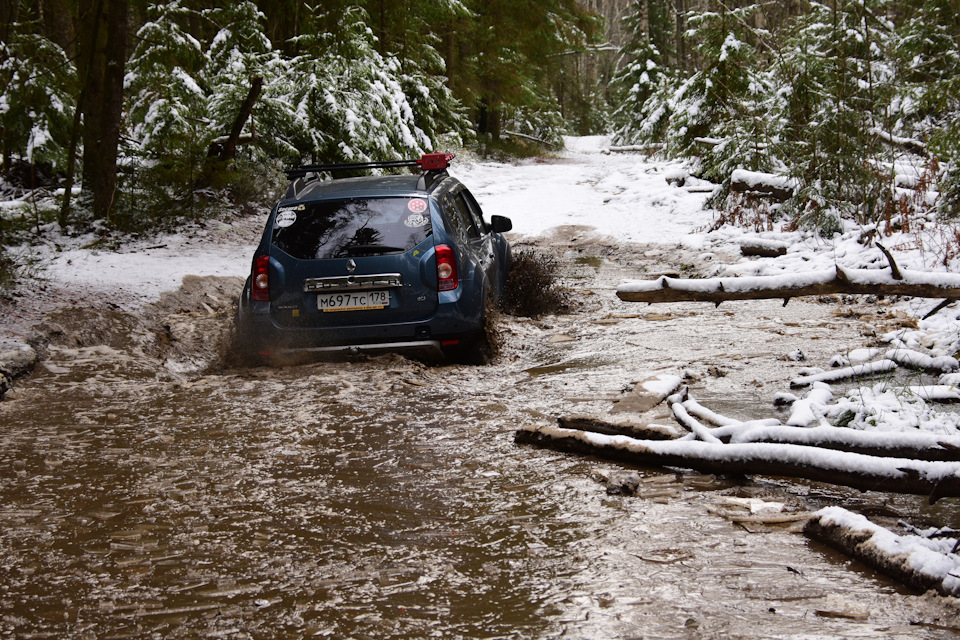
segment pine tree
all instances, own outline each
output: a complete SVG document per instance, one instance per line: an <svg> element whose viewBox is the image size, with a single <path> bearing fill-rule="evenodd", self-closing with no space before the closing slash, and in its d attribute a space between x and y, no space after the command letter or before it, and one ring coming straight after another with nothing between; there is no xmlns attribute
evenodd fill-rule
<svg viewBox="0 0 960 640"><path fill-rule="evenodd" d="M624 52L627 61L613 79L612 84L615 105L612 117L615 128L614 141L618 144L632 145L656 143L662 139L663 128L656 125L667 122L668 116L661 106L665 104L665 97L671 93L676 72L667 64L673 46L671 40L663 36L672 32L672 16L667 3L662 0L636 0L624 20L626 31L632 35Z"/></svg>
<svg viewBox="0 0 960 640"><path fill-rule="evenodd" d="M44 165L53 171L63 171L66 164L66 149L75 108L76 71L61 48L46 38L33 32L32 25L16 23L12 27L7 41L0 43L0 147L4 170L10 169L9 164L14 158L33 166Z"/></svg>
<svg viewBox="0 0 960 640"><path fill-rule="evenodd" d="M130 128L129 135L138 145L129 152L142 159L137 180L140 188L156 187L176 202L192 203L195 188L212 131L210 126L204 124L207 114L208 95L201 85L201 75L207 61L203 45L180 26L194 14L176 1L168 4L151 5L148 10L148 20L137 32L137 44L129 60L125 86L128 95L127 114Z"/></svg>
<svg viewBox="0 0 960 640"><path fill-rule="evenodd" d="M780 80L792 88L783 103L784 155L791 160L793 174L800 184L800 193L793 203L802 222L822 228L838 228L837 215L864 223L875 221L884 211L889 192L889 177L881 174L879 161L884 151L878 131L885 128L893 77L886 61L894 28L886 19L886 0L838 0L833 7L811 3L810 11L798 20L794 34L787 42L778 70Z"/></svg>

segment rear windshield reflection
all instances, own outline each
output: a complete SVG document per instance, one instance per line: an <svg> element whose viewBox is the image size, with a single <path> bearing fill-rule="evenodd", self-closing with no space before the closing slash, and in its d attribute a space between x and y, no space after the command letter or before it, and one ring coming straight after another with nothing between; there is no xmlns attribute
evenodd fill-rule
<svg viewBox="0 0 960 640"><path fill-rule="evenodd" d="M297 259L320 259L384 255L404 252L418 245L432 233L428 201L424 198L386 198L382 199L358 199L318 202L301 205L279 207L274 222L273 245Z"/></svg>

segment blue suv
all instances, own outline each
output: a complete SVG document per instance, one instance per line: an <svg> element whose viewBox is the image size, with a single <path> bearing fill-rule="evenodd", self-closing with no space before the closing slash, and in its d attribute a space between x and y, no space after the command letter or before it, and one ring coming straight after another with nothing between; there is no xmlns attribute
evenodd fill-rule
<svg viewBox="0 0 960 640"><path fill-rule="evenodd" d="M280 362L313 354L407 351L476 361L485 349L487 312L502 296L511 259L510 245L502 234L513 228L510 219L494 215L486 223L479 205L468 189L446 171L453 154L433 153L411 161L306 166L286 172L292 181L284 198L272 210L252 262L252 268L240 298L237 319L237 347L253 359ZM321 173L419 166L420 174L321 179Z"/></svg>

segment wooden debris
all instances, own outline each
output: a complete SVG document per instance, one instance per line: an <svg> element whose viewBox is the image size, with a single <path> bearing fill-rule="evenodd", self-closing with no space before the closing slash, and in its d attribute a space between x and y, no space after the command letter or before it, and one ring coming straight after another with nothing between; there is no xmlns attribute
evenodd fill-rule
<svg viewBox="0 0 960 640"><path fill-rule="evenodd" d="M740 247L742 255L746 256L769 257L779 257L787 254L788 247L787 243L758 239L741 240Z"/></svg>
<svg viewBox="0 0 960 640"><path fill-rule="evenodd" d="M605 421L595 417L573 415L575 416L559 417L556 422L563 428L576 429L609 435L623 435L640 439L651 440L668 440L676 438L679 434L664 426L649 424L641 424L630 422L617 423Z"/></svg>
<svg viewBox="0 0 960 640"><path fill-rule="evenodd" d="M759 197L781 202L794 196L795 181L768 173L740 170L736 170L731 174L730 191L736 193L744 193Z"/></svg>
<svg viewBox="0 0 960 640"><path fill-rule="evenodd" d="M960 583L956 580L946 580L941 576L925 572L921 563L912 562L908 553L894 553L888 550L893 546L889 542L878 544L875 538L879 531L894 539L900 537L863 519L866 526L852 526L821 512L812 517L804 528L805 535L844 553L888 576L920 592L934 590L945 596L960 596Z"/></svg>
<svg viewBox="0 0 960 640"><path fill-rule="evenodd" d="M790 381L790 388L798 388L811 385L815 382L835 382L841 380L870 376L891 371L897 368L897 363L888 359L883 359L873 362L869 362L852 366L799 377Z"/></svg>
<svg viewBox="0 0 960 640"><path fill-rule="evenodd" d="M711 430L713 434L726 441L737 444L756 443L785 444L808 446L826 450L842 451L870 456L916 460L960 462L960 438L917 432L907 432L894 434L863 431L830 426L812 427L795 427L782 425L768 426L744 423L743 425L723 427Z"/></svg>
<svg viewBox="0 0 960 640"><path fill-rule="evenodd" d="M614 406L610 413L621 413L625 412L636 413L645 413L661 403L680 388L682 381L678 376L671 376L667 375L649 378L636 384L629 394L615 401Z"/></svg>
<svg viewBox="0 0 960 640"><path fill-rule="evenodd" d="M768 299L788 299L803 296L826 296L836 294L854 294L892 296L897 295L918 297L960 299L960 274L902 271L898 280L885 270L842 269L838 266L834 269L787 276L763 276L739 278L681 279L664 276L656 280L631 282L620 285L616 294L623 301L655 303L690 301L720 303L726 301Z"/></svg>
<svg viewBox="0 0 960 640"><path fill-rule="evenodd" d="M514 437L517 443L595 456L639 466L674 467L726 475L756 475L799 478L852 487L856 489L925 495L933 502L942 497L960 496L960 463L931 462L873 457L839 451L823 456L816 447L755 443L743 445L733 444L718 444L690 441L646 441L620 436L608 436L576 430L542 426L528 426L520 429Z"/></svg>

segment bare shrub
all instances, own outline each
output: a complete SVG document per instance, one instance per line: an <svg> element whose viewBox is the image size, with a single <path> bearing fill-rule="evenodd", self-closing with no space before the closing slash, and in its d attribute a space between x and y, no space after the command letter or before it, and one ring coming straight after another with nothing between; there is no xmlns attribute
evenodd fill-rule
<svg viewBox="0 0 960 640"><path fill-rule="evenodd" d="M524 249L516 252L513 256L510 272L507 279L503 302L503 309L511 315L536 318L544 315L564 313L569 309L569 297L567 291L560 286L557 278L559 269L558 262L553 256L546 255L533 250Z"/></svg>
<svg viewBox="0 0 960 640"><path fill-rule="evenodd" d="M717 216L713 222L699 230L714 232L727 225L745 229L751 229L756 232L773 231L776 208L765 198L756 194L730 191L728 195L717 202Z"/></svg>

